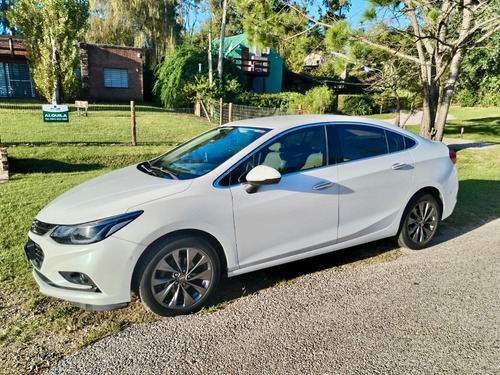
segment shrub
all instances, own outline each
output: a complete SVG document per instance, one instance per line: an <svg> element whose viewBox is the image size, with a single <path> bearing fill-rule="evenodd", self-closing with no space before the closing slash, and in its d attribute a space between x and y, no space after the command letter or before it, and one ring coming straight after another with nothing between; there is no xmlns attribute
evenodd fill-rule
<svg viewBox="0 0 500 375"><path fill-rule="evenodd" d="M261 94L250 92L244 92L237 96L234 102L238 104L262 108L275 108L286 109L290 108L290 103L294 101L297 97L302 97L303 95L299 93L291 92L274 93L274 94L265 93Z"/></svg>
<svg viewBox="0 0 500 375"><path fill-rule="evenodd" d="M298 109L299 105L302 104L302 109L304 113L315 114L321 114L327 111L331 111L334 103L334 98L333 91L326 86L317 86L308 91L302 96L296 96L291 103L290 109Z"/></svg>
<svg viewBox="0 0 500 375"><path fill-rule="evenodd" d="M224 78L222 83L214 76L214 83L211 88L208 83L208 67L206 67L206 51L187 43L180 46L162 62L156 68L155 75L157 80L153 89L154 93L158 95L161 102L166 108L177 108L190 106L198 96L215 98L222 97L226 100L230 97L234 97L236 93L240 91L240 87L246 85L246 78L243 72L230 60L224 59ZM198 71L200 62L202 65L202 70L201 75Z"/></svg>
<svg viewBox="0 0 500 375"><path fill-rule="evenodd" d="M338 111L344 114L358 116L362 116L369 115L373 114L375 109L377 105L375 100L371 96L365 95L340 95L338 103Z"/></svg>
<svg viewBox="0 0 500 375"><path fill-rule="evenodd" d="M478 97L476 93L471 90L467 89L462 89L464 90L459 91L456 95L455 101L462 107L474 107L478 102Z"/></svg>

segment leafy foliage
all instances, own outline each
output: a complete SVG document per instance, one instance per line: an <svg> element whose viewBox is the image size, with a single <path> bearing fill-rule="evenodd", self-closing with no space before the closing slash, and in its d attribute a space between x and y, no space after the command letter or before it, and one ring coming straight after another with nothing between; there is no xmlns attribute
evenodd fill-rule
<svg viewBox="0 0 500 375"><path fill-rule="evenodd" d="M325 85L315 87L307 91L303 96L303 98L296 98L293 103L292 108L297 108L298 104L302 104L302 109L304 113L315 114L322 114L326 111L330 111L334 103L334 98L333 91Z"/></svg>
<svg viewBox="0 0 500 375"><path fill-rule="evenodd" d="M294 104L292 103L300 103L302 97L303 99L303 94L298 93L294 92L270 93L259 94L247 91L242 93L236 98L235 103L250 106L262 108L268 108L295 109L299 106L293 108Z"/></svg>
<svg viewBox="0 0 500 375"><path fill-rule="evenodd" d="M24 43L30 63L34 83L39 93L49 101L59 102L59 92L63 101L75 96L78 90L78 82L74 72L78 66L77 53L75 42L84 35L89 14L88 1L84 0L18 0L6 14L10 22L21 32L25 39Z"/></svg>
<svg viewBox="0 0 500 375"><path fill-rule="evenodd" d="M232 3L243 21L243 30L248 38L249 42L261 47L273 46L284 59L287 68L294 72L300 73L305 57L311 52L324 50L323 40L324 36L324 31L311 26L311 22L295 9L305 10L309 9L325 20L331 20L341 18L342 11L348 8L348 1L343 0L325 1L320 5L310 1L281 1L269 0L265 1L243 0L233 0Z"/></svg>
<svg viewBox="0 0 500 375"><path fill-rule="evenodd" d="M365 116L373 114L376 105L375 101L373 97L368 95L346 95L342 96L339 96L338 110L342 113L347 115L360 116Z"/></svg>
<svg viewBox="0 0 500 375"><path fill-rule="evenodd" d="M90 0L91 10L90 27L85 40L91 43L100 43L124 45L131 45L147 49L148 59L153 67L167 53L172 51L179 41L181 26L177 21L179 2L174 0Z"/></svg>
<svg viewBox="0 0 500 375"><path fill-rule="evenodd" d="M168 108L178 108L189 105L197 98L208 98L212 97L217 98L221 97L225 99L229 96L234 97L246 84L246 79L243 72L232 62L228 60L224 60L224 77L222 82L215 80L211 88L207 78L208 68L206 63L207 59L207 51L187 43L176 48L172 54L166 57L164 61L157 66L156 75L157 80L154 87L154 91L158 95L163 105ZM199 71L199 63L202 67L201 74Z"/></svg>
<svg viewBox="0 0 500 375"><path fill-rule="evenodd" d="M467 89L463 89L456 94L455 100L460 106L465 107L473 107L477 104L478 100L478 95L477 97L476 93L471 90Z"/></svg>

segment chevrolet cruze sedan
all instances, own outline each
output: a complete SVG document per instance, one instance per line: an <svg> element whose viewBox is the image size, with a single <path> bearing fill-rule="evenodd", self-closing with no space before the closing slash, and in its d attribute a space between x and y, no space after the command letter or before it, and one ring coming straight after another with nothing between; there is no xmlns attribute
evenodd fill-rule
<svg viewBox="0 0 500 375"><path fill-rule="evenodd" d="M273 117L240 121L212 129L158 157L93 179L64 193L40 211L32 225L25 251L34 268L33 274L43 294L70 301L77 306L90 310L107 310L127 306L134 290L146 306L156 314L171 315L188 313L201 307L214 291L221 276L233 276L388 237L396 237L400 245L412 249L420 249L429 244L435 235L440 222L451 214L455 206L458 188L457 172L447 147L441 143L428 141L412 133L379 121L350 117L328 115L308 116Z"/></svg>

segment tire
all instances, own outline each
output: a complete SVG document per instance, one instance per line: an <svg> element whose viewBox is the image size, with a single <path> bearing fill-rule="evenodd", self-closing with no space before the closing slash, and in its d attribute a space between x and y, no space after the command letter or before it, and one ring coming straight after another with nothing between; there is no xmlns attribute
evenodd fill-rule
<svg viewBox="0 0 500 375"><path fill-rule="evenodd" d="M415 250L419 250L424 248L432 241L436 234L439 224L441 216L441 207L435 198L429 194L422 194L414 197L407 206L403 215L401 227L398 236L398 243L400 246Z"/></svg>
<svg viewBox="0 0 500 375"><path fill-rule="evenodd" d="M186 236L181 236L160 241L151 247L145 257L140 260L136 289L138 290L140 299L153 313L163 316L170 316L188 314L202 307L211 296L216 288L220 277L220 263L216 252L210 243L201 238Z"/></svg>

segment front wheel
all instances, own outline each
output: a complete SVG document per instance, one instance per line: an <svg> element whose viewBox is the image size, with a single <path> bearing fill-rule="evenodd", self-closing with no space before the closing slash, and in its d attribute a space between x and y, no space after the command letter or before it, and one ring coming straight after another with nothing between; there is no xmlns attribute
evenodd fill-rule
<svg viewBox="0 0 500 375"><path fill-rule="evenodd" d="M429 194L422 194L412 199L405 210L402 220L402 225L398 237L398 242L400 246L415 250L419 250L427 246L435 236L438 228L441 216L441 207L433 196Z"/></svg>
<svg viewBox="0 0 500 375"><path fill-rule="evenodd" d="M149 249L147 254L141 261L139 268L138 290L141 301L153 312L162 316L168 316L186 314L199 309L213 293L219 280L220 272L220 263L216 252L210 243L201 238L183 236L159 242Z"/></svg>

